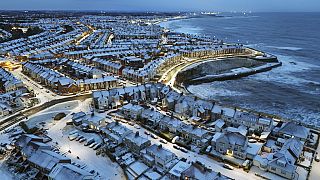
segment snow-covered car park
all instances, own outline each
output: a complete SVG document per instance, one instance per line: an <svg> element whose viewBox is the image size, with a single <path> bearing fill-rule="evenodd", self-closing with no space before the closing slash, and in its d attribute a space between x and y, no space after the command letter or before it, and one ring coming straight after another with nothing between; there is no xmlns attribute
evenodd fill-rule
<svg viewBox="0 0 320 180"><path fill-rule="evenodd" d="M96 154L96 150L98 150L102 145L102 140L100 136L94 133L85 133L79 130L77 130L72 126L65 126L66 121L62 120L48 130L48 135L53 138L52 145L54 146L67 157L71 159L82 167L89 172L93 172L97 175L102 179L124 179L124 174L121 168L117 163L113 163L108 157L104 157ZM64 118L66 120L71 118L71 114Z"/></svg>
<svg viewBox="0 0 320 180"><path fill-rule="evenodd" d="M71 159L71 164L76 166L92 174L98 179L124 179L125 177L123 170L118 164L113 162L106 156L97 155L97 151L102 147L102 139L97 133L85 133L80 130L76 130L74 126L66 125L67 121L71 119L73 113L81 110L90 111L90 99L79 103L79 101L75 101L68 103L63 103L46 110L39 112L32 116L30 116L28 122L31 124L38 124L38 122L49 114L51 119L50 112L54 113L63 112L68 112L67 116L58 121L49 120L41 130L45 136L50 137L51 141L46 143L53 148L52 151L70 159ZM0 162L0 167L1 179L8 180L14 177L27 177L25 173L18 174L15 170L7 168L7 166L2 159ZM20 126L18 126L13 128L13 130L7 130L1 135L0 142L9 144L12 142L22 133ZM69 139L69 135L73 135L72 140ZM16 137L10 138L11 135L15 135ZM73 103L70 107L69 105Z"/></svg>

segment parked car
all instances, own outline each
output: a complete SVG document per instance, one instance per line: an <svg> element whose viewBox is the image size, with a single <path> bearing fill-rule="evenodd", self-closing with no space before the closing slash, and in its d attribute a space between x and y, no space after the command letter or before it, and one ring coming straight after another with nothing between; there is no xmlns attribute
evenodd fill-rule
<svg viewBox="0 0 320 180"><path fill-rule="evenodd" d="M320 161L320 159L318 155L315 156L315 161L318 162Z"/></svg>
<svg viewBox="0 0 320 180"><path fill-rule="evenodd" d="M82 138L78 141L81 143L87 140L86 139L85 137Z"/></svg>
<svg viewBox="0 0 320 180"><path fill-rule="evenodd" d="M143 132L147 135L149 135L151 134L147 131Z"/></svg>
<svg viewBox="0 0 320 180"><path fill-rule="evenodd" d="M136 129L140 129L140 126L139 125L135 125L134 126Z"/></svg>
<svg viewBox="0 0 320 180"><path fill-rule="evenodd" d="M160 139L160 142L164 144L168 144L166 143L168 142L162 139Z"/></svg>
<svg viewBox="0 0 320 180"><path fill-rule="evenodd" d="M189 153L187 152L189 151L184 148L180 148L181 151L185 153Z"/></svg>
<svg viewBox="0 0 320 180"><path fill-rule="evenodd" d="M99 142L97 145L92 148L95 150L96 150L102 146L101 142L100 144Z"/></svg>
<svg viewBox="0 0 320 180"><path fill-rule="evenodd" d="M69 140L73 141L75 139L78 137L78 133L74 133L76 134L72 134L68 136Z"/></svg>
<svg viewBox="0 0 320 180"><path fill-rule="evenodd" d="M130 122L127 123L132 126L134 125L134 123Z"/></svg>
<svg viewBox="0 0 320 180"><path fill-rule="evenodd" d="M180 147L176 145L173 145L173 148L180 150Z"/></svg>
<svg viewBox="0 0 320 180"><path fill-rule="evenodd" d="M206 149L207 154L208 153L212 150L212 146L208 146Z"/></svg>
<svg viewBox="0 0 320 180"><path fill-rule="evenodd" d="M151 137L154 139L158 139L158 137L152 134L151 133Z"/></svg>
<svg viewBox="0 0 320 180"><path fill-rule="evenodd" d="M84 145L87 146L93 143L94 143L94 139L93 138L89 138L91 139L88 139Z"/></svg>
<svg viewBox="0 0 320 180"><path fill-rule="evenodd" d="M69 131L69 135L70 135L74 134L78 132L78 130L74 130L70 132Z"/></svg>
<svg viewBox="0 0 320 180"><path fill-rule="evenodd" d="M82 138L84 137L81 135L80 135L74 140L78 141Z"/></svg>
<svg viewBox="0 0 320 180"><path fill-rule="evenodd" d="M98 144L99 143L95 142L90 145L88 146L91 148L92 148Z"/></svg>
<svg viewBox="0 0 320 180"><path fill-rule="evenodd" d="M223 164L223 167L227 169L232 170L235 168L228 164Z"/></svg>
<svg viewBox="0 0 320 180"><path fill-rule="evenodd" d="M172 140L173 145L178 139L179 141L179 136L175 136Z"/></svg>
<svg viewBox="0 0 320 180"><path fill-rule="evenodd" d="M188 159L184 158L179 159L184 162L187 162L187 160Z"/></svg>

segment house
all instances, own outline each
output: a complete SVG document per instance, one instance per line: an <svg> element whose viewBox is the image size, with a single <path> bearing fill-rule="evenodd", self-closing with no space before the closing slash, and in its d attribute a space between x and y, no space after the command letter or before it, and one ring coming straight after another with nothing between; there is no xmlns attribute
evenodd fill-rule
<svg viewBox="0 0 320 180"><path fill-rule="evenodd" d="M71 161L70 159L63 156L52 151L46 150L39 150L35 152L26 160L32 165L30 166L32 166L40 170L44 175L48 175L54 167L55 166L60 163L71 163Z"/></svg>
<svg viewBox="0 0 320 180"><path fill-rule="evenodd" d="M102 126L103 128L106 124L105 123L105 118L100 116L94 115L94 113L88 114L85 113L81 111L82 112L78 112L74 114L73 113L72 120L73 124L77 126L81 126L80 125L84 128L90 128L88 129L99 131Z"/></svg>
<svg viewBox="0 0 320 180"><path fill-rule="evenodd" d="M48 145L42 142L32 141L29 142L29 143L20 150L20 152L24 160L29 158L33 153L39 150L52 150L51 146Z"/></svg>
<svg viewBox="0 0 320 180"><path fill-rule="evenodd" d="M303 145L300 141L299 138L289 138L284 144L280 151L277 152L272 155L272 159L268 162L268 165L267 170L280 176L284 177L288 179L294 179L296 176L296 170L297 166L294 164L299 161L303 149Z"/></svg>
<svg viewBox="0 0 320 180"><path fill-rule="evenodd" d="M248 132L247 127L243 125L238 126L237 128L233 127L227 127L221 131L224 132L231 132L235 133L237 132L243 135L244 136L246 136Z"/></svg>
<svg viewBox="0 0 320 180"><path fill-rule="evenodd" d="M228 177L224 175L223 175L219 172L212 171L212 170L200 165L192 163L190 167L186 169L181 173L181 177L180 179L200 180L204 179L217 180L230 180L232 179Z"/></svg>
<svg viewBox="0 0 320 180"><path fill-rule="evenodd" d="M298 124L294 122L286 122L288 123L284 123L279 129L276 129L274 130L277 136L281 137L285 139L287 139L293 137L297 138L302 141L306 142L309 139L310 135L310 129L304 126Z"/></svg>
<svg viewBox="0 0 320 180"><path fill-rule="evenodd" d="M25 148L28 144L28 143L32 141L33 142L43 142L44 140L44 139L38 136L31 134L23 134L16 140L15 145L20 151L24 146Z"/></svg>
<svg viewBox="0 0 320 180"><path fill-rule="evenodd" d="M15 100L14 100L17 107L27 108L31 107L33 103L32 103L31 99L33 99L28 95L23 95L16 97Z"/></svg>
<svg viewBox="0 0 320 180"><path fill-rule="evenodd" d="M142 120L144 120L144 122L147 122L145 123L151 126L155 126L158 125L161 120L163 119L164 115L161 113L152 109L144 109L141 115Z"/></svg>
<svg viewBox="0 0 320 180"><path fill-rule="evenodd" d="M152 169L149 169L148 171L144 173L144 177L142 178L141 179L145 178L149 180L160 180L162 176L158 173Z"/></svg>
<svg viewBox="0 0 320 180"><path fill-rule="evenodd" d="M101 128L101 132L104 136L112 141L117 144L121 144L126 136L132 133L132 130L129 129L122 125L117 122L113 122L111 123L110 123L103 128Z"/></svg>
<svg viewBox="0 0 320 180"><path fill-rule="evenodd" d="M125 118L130 119L137 120L141 118L142 112L144 108L142 106L138 105L135 105L130 103L125 105L121 108L121 110Z"/></svg>
<svg viewBox="0 0 320 180"><path fill-rule="evenodd" d="M38 136L31 134L22 134L15 142L16 151L22 155L22 159L24 163L28 162L30 166L35 168L39 170L36 176L40 178L56 180L64 179L66 177L73 179L94 179L93 175L71 164L71 160L57 153L52 151L53 148L47 144L43 143L44 139Z"/></svg>
<svg viewBox="0 0 320 180"><path fill-rule="evenodd" d="M139 154L141 150L146 148L151 145L151 141L147 139L140 136L139 135L138 131L137 133L132 133L128 135L124 138L124 143L129 150L137 155L139 155Z"/></svg>
<svg viewBox="0 0 320 180"><path fill-rule="evenodd" d="M98 115L90 114L92 115L87 115L84 117L83 117L82 121L82 125L84 125L85 124L88 128L92 130L96 130L99 131L101 127L104 127L106 125L105 118L101 116L96 116Z"/></svg>
<svg viewBox="0 0 320 180"><path fill-rule="evenodd" d="M126 171L129 175L135 179L137 179L145 173L149 168L149 167L142 162L138 161L135 162L131 164L127 167Z"/></svg>
<svg viewBox="0 0 320 180"><path fill-rule="evenodd" d="M170 170L174 165L172 162L176 159L176 155L170 151L162 147L162 145L158 145L154 144L146 148L145 152L141 153L143 161L149 166L155 166L156 169L160 172L166 172Z"/></svg>
<svg viewBox="0 0 320 180"><path fill-rule="evenodd" d="M60 77L58 80L57 84L57 88L60 93L65 94L74 93L78 92L78 87L74 84L74 80L71 79L66 77Z"/></svg>
<svg viewBox="0 0 320 180"><path fill-rule="evenodd" d="M68 164L62 163L56 165L49 174L48 177L49 180L60 180L64 179L73 180L91 180L95 179L94 175L78 167L71 164Z"/></svg>
<svg viewBox="0 0 320 180"><path fill-rule="evenodd" d="M175 106L181 95L182 94L177 93L179 92L174 91L170 91L162 101L162 108L167 110L174 111L175 107Z"/></svg>
<svg viewBox="0 0 320 180"><path fill-rule="evenodd" d="M227 132L225 133L216 133L213 137L211 141L211 144L215 151L221 153L221 154L225 154L241 159L245 159L246 157L246 152L248 144L248 140L246 136L238 132Z"/></svg>
<svg viewBox="0 0 320 180"><path fill-rule="evenodd" d="M211 112L212 116L212 120L222 119L226 122L231 122L233 119L236 111L235 108L224 107L220 105L216 104L213 107Z"/></svg>
<svg viewBox="0 0 320 180"><path fill-rule="evenodd" d="M210 120L211 118L211 113L213 106L214 105L210 102L202 100L198 100L194 103L193 108L193 116L198 117L202 118L200 119L207 121L205 120Z"/></svg>
<svg viewBox="0 0 320 180"><path fill-rule="evenodd" d="M181 96L177 103L176 103L175 107L175 111L182 119L186 119L190 117L191 115L192 117L192 109L194 105L194 97L188 96Z"/></svg>
<svg viewBox="0 0 320 180"><path fill-rule="evenodd" d="M181 132L182 128L182 126L185 124L179 120L175 119L176 118L171 118L167 116L163 116L165 117L159 122L159 127L161 131L168 131L172 133L174 133Z"/></svg>
<svg viewBox="0 0 320 180"><path fill-rule="evenodd" d="M12 113L12 108L9 106L5 104L0 102L0 116L10 115L8 114Z"/></svg>
<svg viewBox="0 0 320 180"><path fill-rule="evenodd" d="M86 116L86 113L81 111L82 112L78 112L72 115L72 122L77 126L81 125L82 123L83 118Z"/></svg>
<svg viewBox="0 0 320 180"><path fill-rule="evenodd" d="M81 79L75 82L76 86L80 89L78 90L82 92L87 92L93 90L104 89L108 89L116 87L118 84L118 80L112 76L104 76L100 78L90 79Z"/></svg>
<svg viewBox="0 0 320 180"><path fill-rule="evenodd" d="M204 147L205 145L209 144L209 140L212 136L210 134L207 130L190 125L184 124L181 131L181 135L184 139L189 140L195 144L200 147Z"/></svg>
<svg viewBox="0 0 320 180"><path fill-rule="evenodd" d="M191 167L191 164L187 163L188 162L179 161L178 163L174 165L168 173L170 175L168 175L171 180L178 180L183 179L182 176L183 172L184 172Z"/></svg>
<svg viewBox="0 0 320 180"><path fill-rule="evenodd" d="M216 132L222 132L222 130L225 126L225 124L224 120L220 119L216 120L213 124Z"/></svg>
<svg viewBox="0 0 320 180"><path fill-rule="evenodd" d="M252 113L240 111L238 109L235 114L234 119L229 123L231 123L235 126L243 125L248 127L249 129L253 131L256 130L261 132L266 131L271 131L272 126L273 124L273 120L270 118L262 118L258 115Z"/></svg>

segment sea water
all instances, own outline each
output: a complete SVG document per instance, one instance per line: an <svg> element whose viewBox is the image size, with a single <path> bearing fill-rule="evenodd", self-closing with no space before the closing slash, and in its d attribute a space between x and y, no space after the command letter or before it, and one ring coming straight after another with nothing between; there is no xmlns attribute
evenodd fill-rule
<svg viewBox="0 0 320 180"><path fill-rule="evenodd" d="M215 38L222 39L226 42L237 42L245 44L246 46L254 48L276 55L283 65L270 71L235 80L207 83L189 86L187 90L202 98L216 100L225 104L238 106L272 114L280 115L285 118L293 119L320 126L320 18L320 13L272 13L230 14L224 13L222 17L205 16L199 18L195 18L166 22L161 25L178 32L186 33L207 35Z"/></svg>

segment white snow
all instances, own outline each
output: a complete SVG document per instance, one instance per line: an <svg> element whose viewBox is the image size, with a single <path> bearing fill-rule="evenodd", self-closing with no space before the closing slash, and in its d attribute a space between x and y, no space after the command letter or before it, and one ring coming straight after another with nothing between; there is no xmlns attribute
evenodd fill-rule
<svg viewBox="0 0 320 180"><path fill-rule="evenodd" d="M30 120L31 121L40 119L51 112L57 112L59 111L64 112L66 109L66 104L70 105L69 110L67 106L67 116L59 121L53 121L53 123L48 124L48 136L52 138L52 140L49 144L60 148L60 152L64 153L68 158L72 159L72 161L82 165L86 166L85 169L89 171L93 170L97 171L100 175L102 179L124 179L124 174L121 167L117 163L113 163L108 157L97 156L96 151L89 147L84 145L84 143L80 143L77 141L70 141L68 138L68 133L64 132L66 129L66 121L72 118L71 112L90 111L90 107L91 99L88 99L82 102L78 101L74 101L66 103L60 104L42 112L40 112L31 117ZM92 134L92 135L99 139L99 135ZM77 159L77 155L81 159L79 160ZM39 113L42 116L38 116ZM70 149L71 153L68 152ZM36 119L32 117L37 117ZM56 144L57 141L58 146Z"/></svg>

